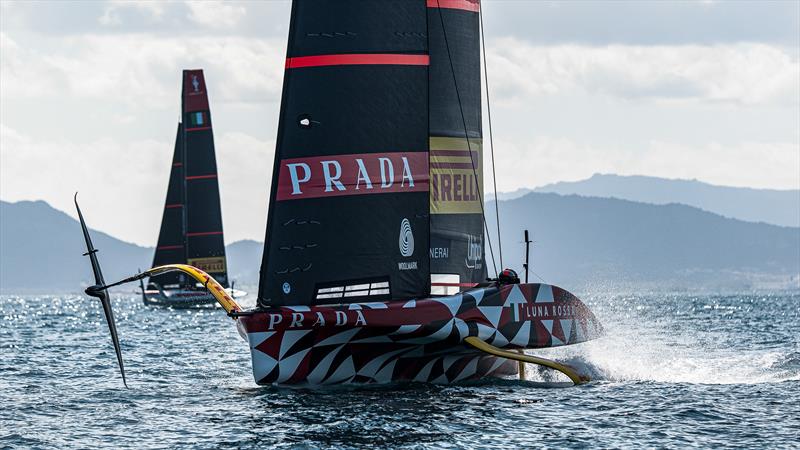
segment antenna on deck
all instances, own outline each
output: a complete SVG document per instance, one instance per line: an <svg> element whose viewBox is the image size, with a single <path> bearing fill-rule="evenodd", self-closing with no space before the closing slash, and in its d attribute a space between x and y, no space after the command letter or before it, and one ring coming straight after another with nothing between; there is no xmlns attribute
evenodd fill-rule
<svg viewBox="0 0 800 450"><path fill-rule="evenodd" d="M533 242L529 238L529 232L526 228L524 231L524 240L526 248L525 251L525 261L524 265L525 275L525 283L528 283L529 279L529 266L530 244Z"/></svg>

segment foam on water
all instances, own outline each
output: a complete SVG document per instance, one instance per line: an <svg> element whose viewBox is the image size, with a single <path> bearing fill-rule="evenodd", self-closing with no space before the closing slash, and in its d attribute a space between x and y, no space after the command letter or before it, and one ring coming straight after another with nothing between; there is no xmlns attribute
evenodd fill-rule
<svg viewBox="0 0 800 450"><path fill-rule="evenodd" d="M672 296L667 296L669 308L657 307L664 304L664 296L598 299L592 307L605 327L605 337L579 345L528 352L570 364L596 381L626 382L633 381L704 384L749 384L800 381L800 353L784 346L775 349L775 342L751 340L747 338L760 335L774 328L786 328L797 322L797 314L787 314L783 308L777 308L780 323L771 317L768 311L776 309L764 308L749 308L752 298L738 296L724 297L712 297L707 304L696 306L707 312L722 312L722 317L710 322L707 317L682 314L680 305L674 305ZM553 375L528 368L529 378L551 380ZM742 327L731 336L731 329L717 327L719 321L724 321L732 328ZM786 301L777 296L775 301ZM754 312L762 315L753 317Z"/></svg>

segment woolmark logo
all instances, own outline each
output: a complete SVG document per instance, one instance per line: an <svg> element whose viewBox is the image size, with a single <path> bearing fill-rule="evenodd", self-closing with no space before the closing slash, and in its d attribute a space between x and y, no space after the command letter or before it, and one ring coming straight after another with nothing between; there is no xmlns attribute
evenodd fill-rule
<svg viewBox="0 0 800 450"><path fill-rule="evenodd" d="M401 222L400 228L399 241L399 246L400 252L403 257L409 257L413 255L414 249L414 239L413 234L409 220L405 217Z"/></svg>

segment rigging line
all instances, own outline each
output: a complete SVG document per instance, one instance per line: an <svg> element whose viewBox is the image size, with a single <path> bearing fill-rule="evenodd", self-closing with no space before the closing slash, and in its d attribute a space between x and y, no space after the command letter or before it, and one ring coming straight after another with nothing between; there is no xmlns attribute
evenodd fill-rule
<svg viewBox="0 0 800 450"><path fill-rule="evenodd" d="M549 284L546 280L542 278L539 274L529 268L529 271L532 273L544 283L547 284Z"/></svg>
<svg viewBox="0 0 800 450"><path fill-rule="evenodd" d="M455 89L464 130L471 162L472 168L476 181L476 186L479 202L481 208L483 225L486 232L486 237L496 278L498 274L492 246L487 222L485 216L485 210L480 185L477 181L479 179L474 159L472 156L471 145L462 104L458 87L452 56L450 50L442 12L439 4L439 0L436 0L438 13L442 29Z"/></svg>
<svg viewBox="0 0 800 450"><path fill-rule="evenodd" d="M499 208L498 204L496 178L493 138L489 89L487 54L485 44L485 35L483 22L482 7L478 11L480 22L480 29L481 45L483 52L483 65L484 73L488 121L491 160L495 208L497 232L497 238L500 262L500 266L504 268L502 249L502 242L500 228Z"/></svg>

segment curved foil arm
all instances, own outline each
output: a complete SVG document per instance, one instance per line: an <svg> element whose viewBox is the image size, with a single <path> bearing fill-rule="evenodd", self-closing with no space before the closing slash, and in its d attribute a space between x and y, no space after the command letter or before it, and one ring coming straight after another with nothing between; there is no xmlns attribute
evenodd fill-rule
<svg viewBox="0 0 800 450"><path fill-rule="evenodd" d="M236 312L240 312L242 309L239 304L235 301L215 279L205 272L193 266L182 264L169 264L148 269L142 275L151 276L174 271L180 271L190 276L205 286L211 294L225 310L227 313Z"/></svg>
<svg viewBox="0 0 800 450"><path fill-rule="evenodd" d="M205 272L193 266L184 264L168 264L149 269L136 275L105 286L95 286L88 288L86 292L100 290L149 277L173 271L180 271L190 276L205 286L227 313L243 311L241 307L225 290L215 279Z"/></svg>
<svg viewBox="0 0 800 450"><path fill-rule="evenodd" d="M486 353L505 358L522 362L535 364L547 367L558 371L566 375L576 386L590 381L588 376L578 373L573 367L547 359L501 349L491 345L474 336L464 338L464 342Z"/></svg>

